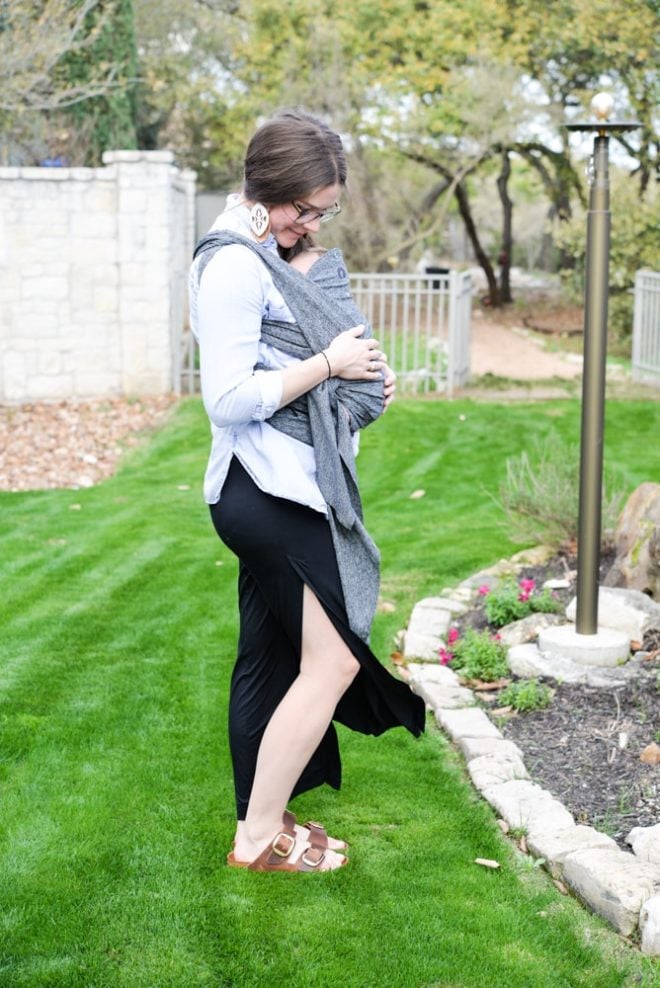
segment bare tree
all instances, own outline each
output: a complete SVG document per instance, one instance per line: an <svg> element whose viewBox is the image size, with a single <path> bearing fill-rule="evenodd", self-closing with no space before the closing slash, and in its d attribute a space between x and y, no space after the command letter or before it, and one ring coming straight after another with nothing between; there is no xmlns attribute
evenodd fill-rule
<svg viewBox="0 0 660 988"><path fill-rule="evenodd" d="M106 20L112 13L114 0L49 0L37 4L32 0L0 0L0 112L5 118L15 113L28 110L57 110L107 92L116 83L116 68L108 64L95 65L83 84L72 83L65 73L58 71L67 56L84 53L92 47ZM89 15L93 12L98 13L90 27Z"/></svg>

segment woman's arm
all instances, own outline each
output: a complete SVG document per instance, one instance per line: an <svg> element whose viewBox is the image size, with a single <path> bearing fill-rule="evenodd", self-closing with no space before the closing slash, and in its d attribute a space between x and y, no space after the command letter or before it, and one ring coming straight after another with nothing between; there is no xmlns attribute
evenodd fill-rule
<svg viewBox="0 0 660 988"><path fill-rule="evenodd" d="M329 377L329 365L332 375L354 380L378 378L383 367L377 341L359 339L364 327L355 327L338 335L325 351L280 370L253 370L258 361L262 316L267 288L260 260L242 245L228 245L220 249L206 266L201 279L198 302L198 317L202 394L207 414L216 425L223 426L267 419L279 408L315 387Z"/></svg>

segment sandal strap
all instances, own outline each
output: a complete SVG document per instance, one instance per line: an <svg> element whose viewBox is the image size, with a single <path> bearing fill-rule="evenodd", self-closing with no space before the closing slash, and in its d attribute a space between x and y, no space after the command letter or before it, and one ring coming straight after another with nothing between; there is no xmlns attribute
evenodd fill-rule
<svg viewBox="0 0 660 988"><path fill-rule="evenodd" d="M328 833L321 823L314 821L308 821L302 826L309 831L309 843L324 850L329 848ZM287 809L284 811L283 818L284 827L294 830L297 823L297 819L294 813ZM349 845L345 842L336 849L340 851L348 850Z"/></svg>
<svg viewBox="0 0 660 988"><path fill-rule="evenodd" d="M295 831L285 826L266 847L256 859L247 866L251 870L296 870L296 865L291 865L289 858L295 846L296 840Z"/></svg>
<svg viewBox="0 0 660 988"><path fill-rule="evenodd" d="M309 821L304 824L304 826L309 832L309 843L314 847L324 849L328 849L328 835L325 829L320 823L313 821Z"/></svg>

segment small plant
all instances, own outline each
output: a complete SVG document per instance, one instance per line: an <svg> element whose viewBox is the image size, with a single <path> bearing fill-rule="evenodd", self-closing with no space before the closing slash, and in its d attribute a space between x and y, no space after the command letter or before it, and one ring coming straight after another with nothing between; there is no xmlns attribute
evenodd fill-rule
<svg viewBox="0 0 660 988"><path fill-rule="evenodd" d="M527 452L506 460L506 478L500 489L498 502L507 516L510 534L514 541L540 543L555 546L574 542L577 537L580 450L577 444L567 445L555 435L538 445L531 458ZM603 486L602 514L604 542L616 526L623 498L622 491L612 491L612 478L608 477Z"/></svg>
<svg viewBox="0 0 660 988"><path fill-rule="evenodd" d="M479 633L469 628L461 638L456 632L447 638L452 650L440 649L440 660L442 664L451 663L453 669L458 672L466 679L477 679L486 682L492 682L508 674L505 648L500 641L486 632Z"/></svg>
<svg viewBox="0 0 660 988"><path fill-rule="evenodd" d="M537 591L535 581L531 579L523 579L517 584L513 581L508 581L499 589L492 591L486 587L480 588L480 592L485 598L485 610L489 623L494 627L499 628L534 613L542 612L547 613L557 613L562 606L550 590Z"/></svg>
<svg viewBox="0 0 660 988"><path fill-rule="evenodd" d="M542 684L537 680L530 679L517 681L510 684L499 694L499 702L504 706L509 706L520 712L543 709L550 704L552 697L552 690L547 686Z"/></svg>

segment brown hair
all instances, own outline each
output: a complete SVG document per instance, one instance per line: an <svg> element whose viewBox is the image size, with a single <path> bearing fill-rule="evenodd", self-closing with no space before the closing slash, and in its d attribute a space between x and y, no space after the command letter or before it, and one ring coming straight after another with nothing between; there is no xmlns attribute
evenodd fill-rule
<svg viewBox="0 0 660 988"><path fill-rule="evenodd" d="M320 119L300 109L288 109L280 112L261 126L250 140L245 157L243 194L248 201L262 203L269 208L305 198L316 190L334 184L345 185L347 177L346 159L340 136ZM289 259L313 241L307 236L289 251L279 251Z"/></svg>

